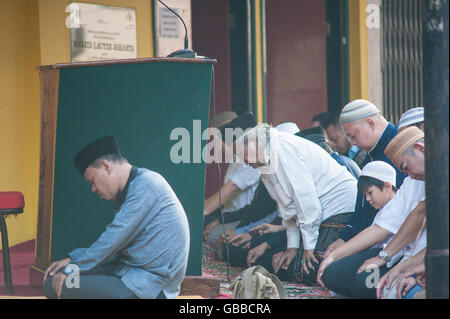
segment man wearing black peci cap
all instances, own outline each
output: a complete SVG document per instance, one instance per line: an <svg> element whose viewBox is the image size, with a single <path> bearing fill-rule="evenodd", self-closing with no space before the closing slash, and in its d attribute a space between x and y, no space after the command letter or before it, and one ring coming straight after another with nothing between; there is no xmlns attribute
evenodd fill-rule
<svg viewBox="0 0 450 319"><path fill-rule="evenodd" d="M44 294L49 298L174 298L179 294L180 286L185 274L189 251L189 227L183 207L167 181L157 173L146 169L133 166L122 156L114 137L103 137L84 147L74 158L74 165L91 186L91 190L105 200L114 201L116 213L114 219L96 241L88 248L78 248L69 253L66 258L52 263L46 270L44 278ZM74 270L79 273L79 285L68 285L66 279L75 275Z"/></svg>

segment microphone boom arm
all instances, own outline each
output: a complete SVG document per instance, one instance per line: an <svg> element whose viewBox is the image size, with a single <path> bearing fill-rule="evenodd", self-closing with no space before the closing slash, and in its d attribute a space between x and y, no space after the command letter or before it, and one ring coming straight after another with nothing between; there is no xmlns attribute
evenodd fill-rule
<svg viewBox="0 0 450 319"><path fill-rule="evenodd" d="M158 0L162 5L166 7L169 11L176 15L181 21L183 24L185 30L184 49L173 52L167 56L170 57L177 57L190 58L194 58L198 55L195 52L189 49L188 37L188 33L186 25L184 21L179 14L168 6L163 2L160 0Z"/></svg>

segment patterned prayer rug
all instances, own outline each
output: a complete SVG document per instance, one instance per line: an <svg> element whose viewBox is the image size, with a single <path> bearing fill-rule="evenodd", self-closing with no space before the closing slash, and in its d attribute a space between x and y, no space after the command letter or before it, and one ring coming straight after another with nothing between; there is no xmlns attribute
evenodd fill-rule
<svg viewBox="0 0 450 319"><path fill-rule="evenodd" d="M204 275L212 276L221 279L221 285L220 292L222 297L231 298L232 292L228 289L234 279L245 269L236 267L229 267L229 279L227 273L227 267L226 262L220 261L216 256L214 252L214 248L205 243L203 246L203 256L202 271ZM335 298L330 291L320 286L306 286L302 284L283 282L284 287L288 293L289 299L330 299Z"/></svg>

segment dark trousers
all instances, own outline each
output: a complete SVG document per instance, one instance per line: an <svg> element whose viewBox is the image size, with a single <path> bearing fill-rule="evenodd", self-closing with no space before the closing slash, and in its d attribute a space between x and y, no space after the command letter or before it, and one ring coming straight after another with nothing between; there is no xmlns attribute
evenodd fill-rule
<svg viewBox="0 0 450 319"><path fill-rule="evenodd" d="M352 212L335 215L322 222L319 229L319 236L314 250L315 256L320 264L323 254L327 249L329 245L339 238L339 234L346 225L348 220L353 214ZM281 281L300 282L309 286L317 285L316 281L319 264L313 264L315 270L309 269L309 273L307 273L302 271L302 265L303 246L302 237L300 236L299 248L296 256L290 264L287 270L279 269L277 275ZM266 252L264 256L262 256L261 262L266 262L267 264L266 269L271 272L275 272L272 266L272 258L275 253L286 250L286 242L281 246L276 246L271 250Z"/></svg>
<svg viewBox="0 0 450 319"><path fill-rule="evenodd" d="M251 246L247 249L243 249L243 245L236 247L230 244L229 245L230 265L236 267L247 268L247 258L249 250L257 246L263 242L260 241L252 240ZM254 265L264 266L268 271L273 273L272 260L273 255L277 253L286 249L286 245L285 240L283 243L275 247L268 250L261 256L257 260ZM225 247L222 249L225 250Z"/></svg>
<svg viewBox="0 0 450 319"><path fill-rule="evenodd" d="M88 272L80 274L79 281L79 287L68 288L64 282L62 290L62 298L65 299L134 299L138 298L130 289L125 286L120 277L111 274L114 264L110 265L99 266ZM52 286L52 278L50 275L45 282L43 291L45 296L50 299L56 299L57 296ZM165 299L165 294L161 291L157 298L158 299Z"/></svg>
<svg viewBox="0 0 450 319"><path fill-rule="evenodd" d="M374 281L380 278L390 270L385 266L378 268L378 277L374 271L364 271L357 275L357 271L362 264L368 259L377 256L381 248L374 248L365 250L341 259L329 265L325 270L322 276L322 280L327 288L334 292L351 298L370 299L376 298L376 287L378 283Z"/></svg>
<svg viewBox="0 0 450 319"><path fill-rule="evenodd" d="M80 275L79 288L74 287L69 289L64 283L62 290L62 298L65 299L137 299L136 295L124 285L120 278L113 275L100 274L96 275ZM44 286L44 295L50 299L56 299L57 296L52 286L52 277L48 277Z"/></svg>
<svg viewBox="0 0 450 319"><path fill-rule="evenodd" d="M247 258L249 250L256 247L262 243L267 242L274 246L266 251L263 255L258 258L255 263L250 266L258 265L263 267L270 272L274 274L274 270L272 264L272 259L273 255L281 251L286 250L286 233L285 231L261 236L255 234L252 238L250 248L245 249L241 248L246 244L236 247L230 244L228 245L229 249L229 255L230 265L237 267L247 268ZM222 251L225 252L225 244L222 248ZM280 277L281 280L285 280L285 278ZM270 241L267 239L272 239Z"/></svg>

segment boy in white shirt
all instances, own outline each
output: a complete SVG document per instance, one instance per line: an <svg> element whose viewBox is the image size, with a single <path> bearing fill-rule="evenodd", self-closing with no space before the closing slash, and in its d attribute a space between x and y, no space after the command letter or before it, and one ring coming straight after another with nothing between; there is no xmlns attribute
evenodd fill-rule
<svg viewBox="0 0 450 319"><path fill-rule="evenodd" d="M378 214L382 213L384 208L394 197L396 193L395 183L396 179L396 171L392 166L382 161L375 161L369 163L364 167L358 180L358 190L364 194L367 202L375 209L378 210ZM319 269L317 277L318 283L325 287L325 285L322 280L322 276L326 268L331 264L343 258L365 250L377 244L381 244L391 237L392 233L375 223L361 232L343 245L332 251L322 262ZM347 276L340 274L342 281L347 283L350 287L358 266L357 264L349 263L344 262ZM342 293L339 289L335 289ZM377 251L381 249L376 248ZM328 287L332 289L335 287Z"/></svg>
<svg viewBox="0 0 450 319"><path fill-rule="evenodd" d="M392 183L395 183L396 173L392 166L382 161L375 161L369 163L364 167L358 180L358 188L365 196L367 201L370 205L381 213L386 204L395 196L396 190ZM391 233L374 223L372 226L368 227L343 245L333 251L321 262L318 274L318 282L324 285L320 279L324 271L331 263L362 250L369 248L385 240Z"/></svg>

